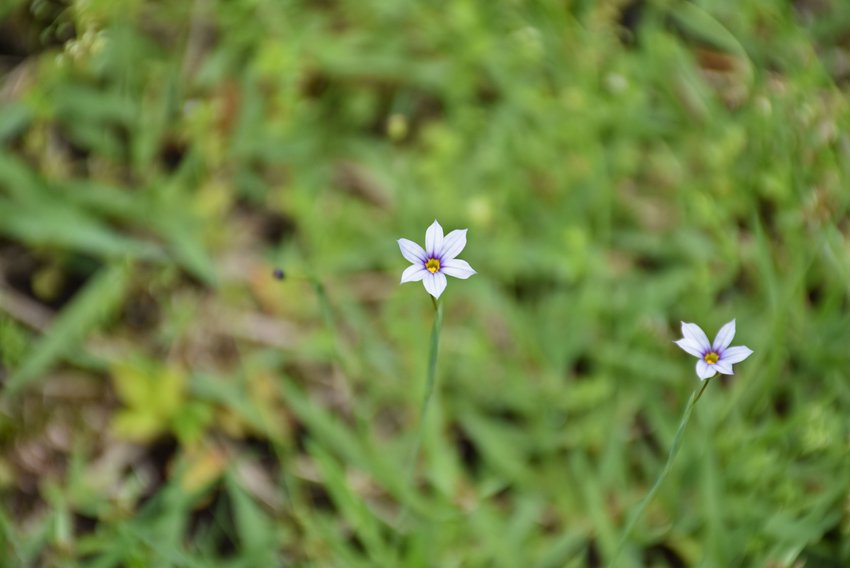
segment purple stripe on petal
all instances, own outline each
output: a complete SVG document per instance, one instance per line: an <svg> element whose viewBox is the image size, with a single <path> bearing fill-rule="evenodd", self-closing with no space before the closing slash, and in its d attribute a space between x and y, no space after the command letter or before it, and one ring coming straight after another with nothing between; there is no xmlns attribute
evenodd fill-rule
<svg viewBox="0 0 850 568"><path fill-rule="evenodd" d="M439 253L441 260L450 260L455 258L462 251L466 244L467 229L460 230L455 230L446 235L443 242L442 247Z"/></svg>
<svg viewBox="0 0 850 568"><path fill-rule="evenodd" d="M428 257L437 257L443 246L443 230L440 224L435 220L426 231L426 244L425 249Z"/></svg>
<svg viewBox="0 0 850 568"><path fill-rule="evenodd" d="M421 281L429 271L420 264L414 264L405 269L402 274L400 283L415 282Z"/></svg>
<svg viewBox="0 0 850 568"><path fill-rule="evenodd" d="M689 339L694 343L700 346L704 353L706 352L712 347L704 331L697 325L693 323L682 322L681 330L684 338Z"/></svg>
<svg viewBox="0 0 850 568"><path fill-rule="evenodd" d="M696 357L701 358L704 356L704 351L700 346L690 339L684 338L674 342L682 349L688 353Z"/></svg>
<svg viewBox="0 0 850 568"><path fill-rule="evenodd" d="M424 264L427 259L425 251L416 243L407 239L402 238L397 241L402 254L405 259L414 264Z"/></svg>
<svg viewBox="0 0 850 568"><path fill-rule="evenodd" d="M736 332L736 322L734 319L722 326L716 336L712 346L713 350L719 352L730 345Z"/></svg>
<svg viewBox="0 0 850 568"><path fill-rule="evenodd" d="M453 258L442 262L440 271L449 276L461 279L466 279L477 273L467 262L459 259Z"/></svg>
<svg viewBox="0 0 850 568"><path fill-rule="evenodd" d="M712 377L716 374L716 370L710 365L706 363L703 359L699 359L696 364L696 372L698 376L701 380L705 380Z"/></svg>
<svg viewBox="0 0 850 568"><path fill-rule="evenodd" d="M749 357L754 352L746 346L734 346L726 349L722 352L720 360L725 363L732 364L738 363Z"/></svg>
<svg viewBox="0 0 850 568"><path fill-rule="evenodd" d="M437 300L447 286L447 280L445 275L439 272L433 273L428 272L423 279L424 286L427 292Z"/></svg>

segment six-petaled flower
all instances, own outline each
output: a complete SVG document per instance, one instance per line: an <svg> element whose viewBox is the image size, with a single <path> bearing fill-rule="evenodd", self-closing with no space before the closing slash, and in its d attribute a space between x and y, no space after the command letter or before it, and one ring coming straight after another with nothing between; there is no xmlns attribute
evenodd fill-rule
<svg viewBox="0 0 850 568"><path fill-rule="evenodd" d="M466 245L466 229L455 230L444 236L442 226L435 220L427 230L424 249L414 242L403 238L397 240L402 254L411 264L402 274L401 283L422 281L426 291L437 300L448 285L446 276L466 279L477 273L467 262L456 258ZM713 342L709 342L705 333L697 324L682 322L682 338L674 342L684 350L697 358L696 373L702 381L719 374L734 375L733 366L749 357L754 352L746 346L730 346L736 331L736 323L734 319L720 328Z"/></svg>
<svg viewBox="0 0 850 568"><path fill-rule="evenodd" d="M696 366L696 373L701 380L709 379L717 373L729 375L734 374L732 365L741 362L754 352L746 346L730 346L736 331L735 319L723 325L717 334L713 343L710 343L704 331L696 324L683 322L681 327L683 338L674 342L688 353L698 358Z"/></svg>
<svg viewBox="0 0 850 568"><path fill-rule="evenodd" d="M465 280L476 273L467 262L456 258L466 245L466 229L452 231L444 237L443 230L439 223L435 220L426 232L424 249L414 242L404 238L398 239L400 250L405 259L412 263L402 274L400 283L422 281L426 291L435 298L439 298L447 285L446 275Z"/></svg>

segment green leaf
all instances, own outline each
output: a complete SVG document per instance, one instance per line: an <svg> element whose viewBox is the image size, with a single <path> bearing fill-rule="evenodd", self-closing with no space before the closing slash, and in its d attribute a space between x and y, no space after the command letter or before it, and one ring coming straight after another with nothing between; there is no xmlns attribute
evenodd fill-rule
<svg viewBox="0 0 850 568"><path fill-rule="evenodd" d="M148 259L161 259L163 256L160 248L153 244L126 237L104 225L101 221L74 207L50 197L45 196L38 199L29 199L25 202L17 202L6 199L0 199L0 232L8 236L32 245L49 245L66 250L76 250L108 258L122 258L127 256Z"/></svg>
<svg viewBox="0 0 850 568"><path fill-rule="evenodd" d="M229 496L232 500L237 530L242 550L248 555L252 556L257 565L274 565L274 559L270 553L274 542L274 535L269 517L265 514L261 508L236 481L231 473L225 477Z"/></svg>
<svg viewBox="0 0 850 568"><path fill-rule="evenodd" d="M8 396L13 396L44 378L47 371L70 352L81 347L89 334L97 329L115 313L121 306L127 293L133 270L130 264L116 264L104 268L94 276L61 313L57 317L46 334L34 344L28 352L24 362L9 378L6 391Z"/></svg>

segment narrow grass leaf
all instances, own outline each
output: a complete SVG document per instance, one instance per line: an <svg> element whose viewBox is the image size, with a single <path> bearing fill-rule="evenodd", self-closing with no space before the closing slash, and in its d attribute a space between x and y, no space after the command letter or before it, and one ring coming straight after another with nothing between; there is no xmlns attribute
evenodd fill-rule
<svg viewBox="0 0 850 568"><path fill-rule="evenodd" d="M71 351L81 347L87 335L95 330L113 315L124 301L132 275L132 266L127 264L116 264L104 268L94 276L54 321L49 331L31 347L22 365L9 378L6 391L7 396L13 396L45 377L45 373Z"/></svg>

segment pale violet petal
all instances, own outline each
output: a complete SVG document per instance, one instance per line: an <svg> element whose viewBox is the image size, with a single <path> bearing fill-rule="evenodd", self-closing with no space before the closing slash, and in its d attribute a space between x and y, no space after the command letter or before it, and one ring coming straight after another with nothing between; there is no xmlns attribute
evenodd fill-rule
<svg viewBox="0 0 850 568"><path fill-rule="evenodd" d="M466 239L467 229L453 230L444 238L441 250L437 251L439 258L443 261L453 259L463 250L466 244Z"/></svg>
<svg viewBox="0 0 850 568"><path fill-rule="evenodd" d="M702 358L704 354L704 350L698 345L690 339L684 338L674 342L682 349L688 353L698 358Z"/></svg>
<svg viewBox="0 0 850 568"><path fill-rule="evenodd" d="M703 352L707 351L712 347L705 333L697 324L682 322L681 329L684 338L689 339L703 350Z"/></svg>
<svg viewBox="0 0 850 568"><path fill-rule="evenodd" d="M716 370L713 366L708 364L705 360L699 359L696 364L696 372L698 376L701 380L705 380L711 378L716 374Z"/></svg>
<svg viewBox="0 0 850 568"><path fill-rule="evenodd" d="M721 327L714 340L712 347L714 351L720 351L728 347L731 343L736 332L736 321L734 319Z"/></svg>
<svg viewBox="0 0 850 568"><path fill-rule="evenodd" d="M440 251L443 245L443 230L440 224L435 220L426 231L425 248L428 257L435 257Z"/></svg>
<svg viewBox="0 0 850 568"><path fill-rule="evenodd" d="M442 262L440 271L449 276L461 279L466 279L477 273L467 262L462 260L453 258Z"/></svg>
<svg viewBox="0 0 850 568"><path fill-rule="evenodd" d="M713 366L718 372L727 375L732 375L734 374L733 370L732 365L725 361L721 359L716 362Z"/></svg>
<svg viewBox="0 0 850 568"><path fill-rule="evenodd" d="M405 269L402 274L400 283L415 282L421 281L429 271L420 264L414 264Z"/></svg>
<svg viewBox="0 0 850 568"><path fill-rule="evenodd" d="M425 290L437 300L447 286L447 280L445 275L439 272L433 273L428 272L423 279Z"/></svg>
<svg viewBox="0 0 850 568"><path fill-rule="evenodd" d="M749 357L754 352L746 346L734 346L726 349L721 353L720 360L731 365L742 361Z"/></svg>
<svg viewBox="0 0 850 568"><path fill-rule="evenodd" d="M402 238L397 241L402 254L405 259L414 264L419 264L423 265L427 258L425 251L420 246L414 242L404 238Z"/></svg>

